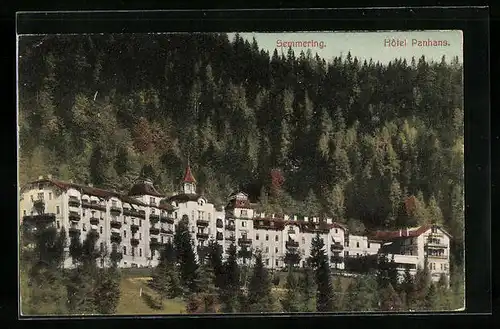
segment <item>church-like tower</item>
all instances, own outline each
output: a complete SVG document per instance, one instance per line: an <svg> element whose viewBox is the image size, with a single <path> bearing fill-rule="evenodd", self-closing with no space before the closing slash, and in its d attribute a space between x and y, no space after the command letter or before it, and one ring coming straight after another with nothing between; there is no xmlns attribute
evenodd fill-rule
<svg viewBox="0 0 500 329"><path fill-rule="evenodd" d="M196 181L191 171L191 169L189 163L188 164L185 173L182 185L183 193L186 194L196 194Z"/></svg>

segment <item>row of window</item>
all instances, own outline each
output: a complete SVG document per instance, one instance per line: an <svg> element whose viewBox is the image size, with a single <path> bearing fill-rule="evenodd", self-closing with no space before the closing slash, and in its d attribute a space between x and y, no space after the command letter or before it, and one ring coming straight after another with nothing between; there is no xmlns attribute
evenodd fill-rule
<svg viewBox="0 0 500 329"><path fill-rule="evenodd" d="M440 269L441 271L446 270L448 270L448 264L446 264L440 263ZM429 269L432 270L436 270L436 263L429 263Z"/></svg>
<svg viewBox="0 0 500 329"><path fill-rule="evenodd" d="M127 255L127 247L125 246L123 246L123 255ZM136 250L132 248L131 251L131 256L135 256L135 251L133 250ZM142 248L139 248L139 257L142 257Z"/></svg>

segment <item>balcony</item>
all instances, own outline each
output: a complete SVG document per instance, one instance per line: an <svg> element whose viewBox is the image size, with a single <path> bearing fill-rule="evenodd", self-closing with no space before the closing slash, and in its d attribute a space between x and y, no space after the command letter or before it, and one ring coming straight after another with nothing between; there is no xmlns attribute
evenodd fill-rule
<svg viewBox="0 0 500 329"><path fill-rule="evenodd" d="M91 217L90 220L90 224L93 225L98 225L99 223L99 218L93 217Z"/></svg>
<svg viewBox="0 0 500 329"><path fill-rule="evenodd" d="M331 256L330 257L330 262L336 264L343 263L343 257L339 255L333 255Z"/></svg>
<svg viewBox="0 0 500 329"><path fill-rule="evenodd" d="M428 254L427 256L428 258L439 259L446 259L449 257L446 255L436 255Z"/></svg>
<svg viewBox="0 0 500 329"><path fill-rule="evenodd" d="M138 231L139 230L139 226L136 224L131 224L130 227L132 233L134 233Z"/></svg>
<svg viewBox="0 0 500 329"><path fill-rule="evenodd" d="M339 252L343 250L343 248L342 244L337 242L338 243L335 243L331 244L330 249L333 252Z"/></svg>
<svg viewBox="0 0 500 329"><path fill-rule="evenodd" d="M241 246L246 245L246 246L250 246L252 243L252 239L246 238L239 238L238 240L238 244Z"/></svg>
<svg viewBox="0 0 500 329"><path fill-rule="evenodd" d="M223 221L219 219L216 221L216 227L219 228L223 228Z"/></svg>
<svg viewBox="0 0 500 329"><path fill-rule="evenodd" d="M68 202L68 204L69 206L78 207L80 206L80 201L77 197L71 196L70 195Z"/></svg>
<svg viewBox="0 0 500 329"><path fill-rule="evenodd" d="M440 242L432 241L428 241L425 246L428 248L446 248L448 247L445 243L438 241Z"/></svg>
<svg viewBox="0 0 500 329"><path fill-rule="evenodd" d="M172 229L168 228L170 229L167 229L161 228L160 232L164 234L172 234L174 233Z"/></svg>
<svg viewBox="0 0 500 329"><path fill-rule="evenodd" d="M285 245L287 249L295 249L299 247L299 242L297 241L290 240L286 241Z"/></svg>
<svg viewBox="0 0 500 329"><path fill-rule="evenodd" d="M216 240L220 240L219 241L223 240L223 234L221 232L217 232L216 235Z"/></svg>
<svg viewBox="0 0 500 329"><path fill-rule="evenodd" d="M235 242L234 241L236 240L235 236L229 236L224 239L227 241Z"/></svg>
<svg viewBox="0 0 500 329"><path fill-rule="evenodd" d="M161 214L160 219L161 222L164 223L168 223L172 224L174 223L174 219L171 215L167 214Z"/></svg>
<svg viewBox="0 0 500 329"><path fill-rule="evenodd" d="M52 213L46 213L44 214L35 215L27 216L23 216L23 223L29 224L30 225L40 223L50 223L55 221L55 219L56 215Z"/></svg>
<svg viewBox="0 0 500 329"><path fill-rule="evenodd" d="M141 215L141 214L138 210L125 208L123 209L123 213L125 216L136 217L140 217Z"/></svg>
<svg viewBox="0 0 500 329"><path fill-rule="evenodd" d="M139 210L138 213L137 217L142 218L144 219L146 215L145 212L145 210Z"/></svg>
<svg viewBox="0 0 500 329"><path fill-rule="evenodd" d="M115 233L111 233L111 237L110 238L112 243L119 243L117 244L121 243L122 239L123 238L119 235L121 234Z"/></svg>
<svg viewBox="0 0 500 329"><path fill-rule="evenodd" d="M160 233L160 229L158 228L150 228L150 234L154 235L158 235Z"/></svg>
<svg viewBox="0 0 500 329"><path fill-rule="evenodd" d="M197 226L206 227L209 225L209 221L207 220L202 220L200 219L196 221L197 225Z"/></svg>
<svg viewBox="0 0 500 329"><path fill-rule="evenodd" d="M81 230L78 228L74 227L70 227L68 230L69 235L72 236L79 235L81 234Z"/></svg>
<svg viewBox="0 0 500 329"><path fill-rule="evenodd" d="M81 205L82 203L82 207L87 208L95 209L96 210L105 211L107 206L99 204L96 200L89 201L83 200L82 199Z"/></svg>
<svg viewBox="0 0 500 329"><path fill-rule="evenodd" d="M111 228L117 228L117 229L121 228L122 224L120 221L116 220L111 220L110 223Z"/></svg>
<svg viewBox="0 0 500 329"><path fill-rule="evenodd" d="M81 217L79 213L74 211L70 211L69 214L69 220L74 221L79 221Z"/></svg>
<svg viewBox="0 0 500 329"><path fill-rule="evenodd" d="M197 234L196 232L196 237L199 239L203 240L208 239L209 236L208 233L198 232Z"/></svg>
<svg viewBox="0 0 500 329"><path fill-rule="evenodd" d="M136 238L131 238L130 240L130 244L133 246L137 246L139 244L139 240Z"/></svg>
<svg viewBox="0 0 500 329"><path fill-rule="evenodd" d="M159 222L160 216L157 214L150 214L149 219L150 219L150 223L154 225L155 224Z"/></svg>
<svg viewBox="0 0 500 329"><path fill-rule="evenodd" d="M152 249L156 249L160 248L162 244L155 238L152 238L150 242L150 248Z"/></svg>
<svg viewBox="0 0 500 329"><path fill-rule="evenodd" d="M110 212L116 214L120 214L122 213L122 209L119 207L115 205L112 205L110 208Z"/></svg>
<svg viewBox="0 0 500 329"><path fill-rule="evenodd" d="M225 230L230 231L235 231L235 225L233 224L228 224L230 225L226 225Z"/></svg>

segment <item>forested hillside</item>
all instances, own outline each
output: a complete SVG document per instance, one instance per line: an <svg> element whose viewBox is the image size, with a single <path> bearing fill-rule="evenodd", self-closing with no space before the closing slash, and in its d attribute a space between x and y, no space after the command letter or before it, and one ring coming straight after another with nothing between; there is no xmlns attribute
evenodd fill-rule
<svg viewBox="0 0 500 329"><path fill-rule="evenodd" d="M327 214L351 227L386 228L417 225L427 221L441 222L450 232L461 251L463 228L463 151L462 64L456 59L444 59L436 63L417 58L410 61L396 59L387 65L359 60L349 54L326 61L309 52L296 55L292 52L269 54L261 50L256 42L248 42L239 37L229 41L225 34L87 35L22 37L19 44L19 70L20 184L49 173L56 177L117 189L127 189L144 169L161 191L169 192L176 188L189 157L200 188L214 203L222 204L229 193L240 187L246 187L259 198L262 207L279 212ZM415 195L413 211L403 212L405 197Z"/></svg>

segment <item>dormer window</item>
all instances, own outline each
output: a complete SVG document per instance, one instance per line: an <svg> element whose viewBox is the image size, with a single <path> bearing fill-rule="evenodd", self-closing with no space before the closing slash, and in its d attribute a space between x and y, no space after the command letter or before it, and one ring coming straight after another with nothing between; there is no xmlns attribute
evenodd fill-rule
<svg viewBox="0 0 500 329"><path fill-rule="evenodd" d="M199 205L202 206L204 205L204 200L203 199L199 199L198 202Z"/></svg>

